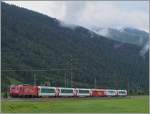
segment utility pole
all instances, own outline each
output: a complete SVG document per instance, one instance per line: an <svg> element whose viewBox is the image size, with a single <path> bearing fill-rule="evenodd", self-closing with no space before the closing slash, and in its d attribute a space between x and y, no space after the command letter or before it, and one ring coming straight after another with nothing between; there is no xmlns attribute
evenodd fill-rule
<svg viewBox="0 0 150 114"><path fill-rule="evenodd" d="M66 71L65 73L64 84L66 88L66 81L67 83L66 76Z"/></svg>
<svg viewBox="0 0 150 114"><path fill-rule="evenodd" d="M118 89L118 80L116 80L116 89Z"/></svg>
<svg viewBox="0 0 150 114"><path fill-rule="evenodd" d="M66 87L68 87L68 78L66 76Z"/></svg>
<svg viewBox="0 0 150 114"><path fill-rule="evenodd" d="M34 84L36 87L36 75L34 73Z"/></svg>
<svg viewBox="0 0 150 114"><path fill-rule="evenodd" d="M94 87L95 89L97 85L97 81L95 76L94 83Z"/></svg>
<svg viewBox="0 0 150 114"><path fill-rule="evenodd" d="M72 86L72 74L71 76L71 88Z"/></svg>
<svg viewBox="0 0 150 114"><path fill-rule="evenodd" d="M72 65L72 56L71 54L70 63L70 74L71 86L72 88L72 83L73 73L72 68L73 70Z"/></svg>
<svg viewBox="0 0 150 114"><path fill-rule="evenodd" d="M67 56L67 64L66 65L67 66L67 69L65 69L66 71L67 72L65 75L67 75L67 73L68 73L68 76L67 76L64 78L64 83L67 83L65 84L66 85L66 87L68 86L68 87L73 87L73 79L75 78L73 77L73 73L75 69L73 65L75 65L73 63L75 59L74 60L72 55ZM68 72L67 71L68 71ZM66 81L65 80L66 80Z"/></svg>
<svg viewBox="0 0 150 114"><path fill-rule="evenodd" d="M129 80L127 76L127 90L128 92L130 88L129 85Z"/></svg>

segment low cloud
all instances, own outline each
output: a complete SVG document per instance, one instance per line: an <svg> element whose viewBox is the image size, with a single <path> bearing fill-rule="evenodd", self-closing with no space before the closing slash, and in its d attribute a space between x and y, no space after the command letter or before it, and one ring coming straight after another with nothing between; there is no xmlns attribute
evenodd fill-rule
<svg viewBox="0 0 150 114"><path fill-rule="evenodd" d="M78 25L86 27L90 29L94 26L103 27L107 28L108 27L116 28L119 27L133 27L141 29L147 31L149 31L149 10L148 1L136 1L132 2L128 1L101 1L7 1L5 2L14 4L33 10L43 13L51 17L54 17L64 22L65 23L69 23L65 25Z"/></svg>

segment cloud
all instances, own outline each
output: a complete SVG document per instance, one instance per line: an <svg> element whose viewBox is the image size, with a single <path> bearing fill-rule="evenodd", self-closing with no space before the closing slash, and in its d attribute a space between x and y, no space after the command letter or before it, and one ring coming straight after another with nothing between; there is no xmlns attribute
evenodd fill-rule
<svg viewBox="0 0 150 114"><path fill-rule="evenodd" d="M127 1L6 1L7 3L11 3L16 4L23 7L43 13L52 17L54 17L64 22L64 23L68 23L68 25L80 25L86 27L90 29L94 26L105 27L105 28L110 27L114 27L112 28L119 27L133 27L148 31L149 31L149 10L148 1L131 1L133 2Z"/></svg>
<svg viewBox="0 0 150 114"><path fill-rule="evenodd" d="M131 11L122 8L113 2L114 1L110 2L99 1L93 2L89 1L83 4L82 2L83 7L81 8L80 9L81 5L78 5L78 6L72 3L73 7L71 7L75 10L69 10L70 8L67 10L66 9L66 14L64 18L64 21L67 21L68 23L72 23L84 26L85 27L92 28L93 26L106 27L104 28L111 27L127 27L127 26L139 28L148 31L149 27L149 14L141 10L137 10L137 6L135 10L134 11L134 7ZM122 7L126 7L128 6L124 6Z"/></svg>
<svg viewBox="0 0 150 114"><path fill-rule="evenodd" d="M82 1L77 1L79 2L73 1L64 2L67 3L65 5L66 9L65 10L65 14L63 20L64 21L70 23L78 23L80 16L81 18L83 14L81 13L85 10L84 9L86 2ZM75 20L77 21L74 21Z"/></svg>

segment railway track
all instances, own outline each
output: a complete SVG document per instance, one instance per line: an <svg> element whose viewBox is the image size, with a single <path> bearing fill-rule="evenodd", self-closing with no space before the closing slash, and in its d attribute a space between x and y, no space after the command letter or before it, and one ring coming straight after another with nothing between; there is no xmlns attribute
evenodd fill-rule
<svg viewBox="0 0 150 114"><path fill-rule="evenodd" d="M15 101L28 101L39 102L39 101L43 102L46 101L44 102L49 101L56 101L71 100L84 100L97 99L97 100L104 99L108 99L106 100L111 99L117 99L130 98L130 96L125 96L127 97L55 97L57 98L53 97L47 98L49 97L41 98L11 98L11 97L3 99L1 100Z"/></svg>

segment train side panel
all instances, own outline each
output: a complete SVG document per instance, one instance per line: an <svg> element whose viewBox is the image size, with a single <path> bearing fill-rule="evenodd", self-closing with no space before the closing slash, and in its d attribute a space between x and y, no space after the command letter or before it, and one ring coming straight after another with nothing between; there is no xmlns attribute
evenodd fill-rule
<svg viewBox="0 0 150 114"><path fill-rule="evenodd" d="M75 96L74 89L75 88L58 88L60 89L59 96L64 97L71 97Z"/></svg>
<svg viewBox="0 0 150 114"><path fill-rule="evenodd" d="M19 95L22 96L36 97L38 96L38 87L36 86L27 85L25 86L21 86L19 87L20 89Z"/></svg>
<svg viewBox="0 0 150 114"><path fill-rule="evenodd" d="M58 96L57 93L57 88L55 87L42 86L38 86L38 96L41 97L51 97Z"/></svg>
<svg viewBox="0 0 150 114"><path fill-rule="evenodd" d="M91 89L84 89L80 88L80 90L78 87L77 91L77 93L78 91L77 96L82 97L87 97L91 96Z"/></svg>
<svg viewBox="0 0 150 114"><path fill-rule="evenodd" d="M117 90L118 97L119 96L127 96L127 90Z"/></svg>
<svg viewBox="0 0 150 114"><path fill-rule="evenodd" d="M95 97L106 97L107 95L106 94L106 90L104 89L92 89L92 96Z"/></svg>
<svg viewBox="0 0 150 114"><path fill-rule="evenodd" d="M107 89L106 92L106 96L111 97L117 96L117 90L109 89Z"/></svg>

